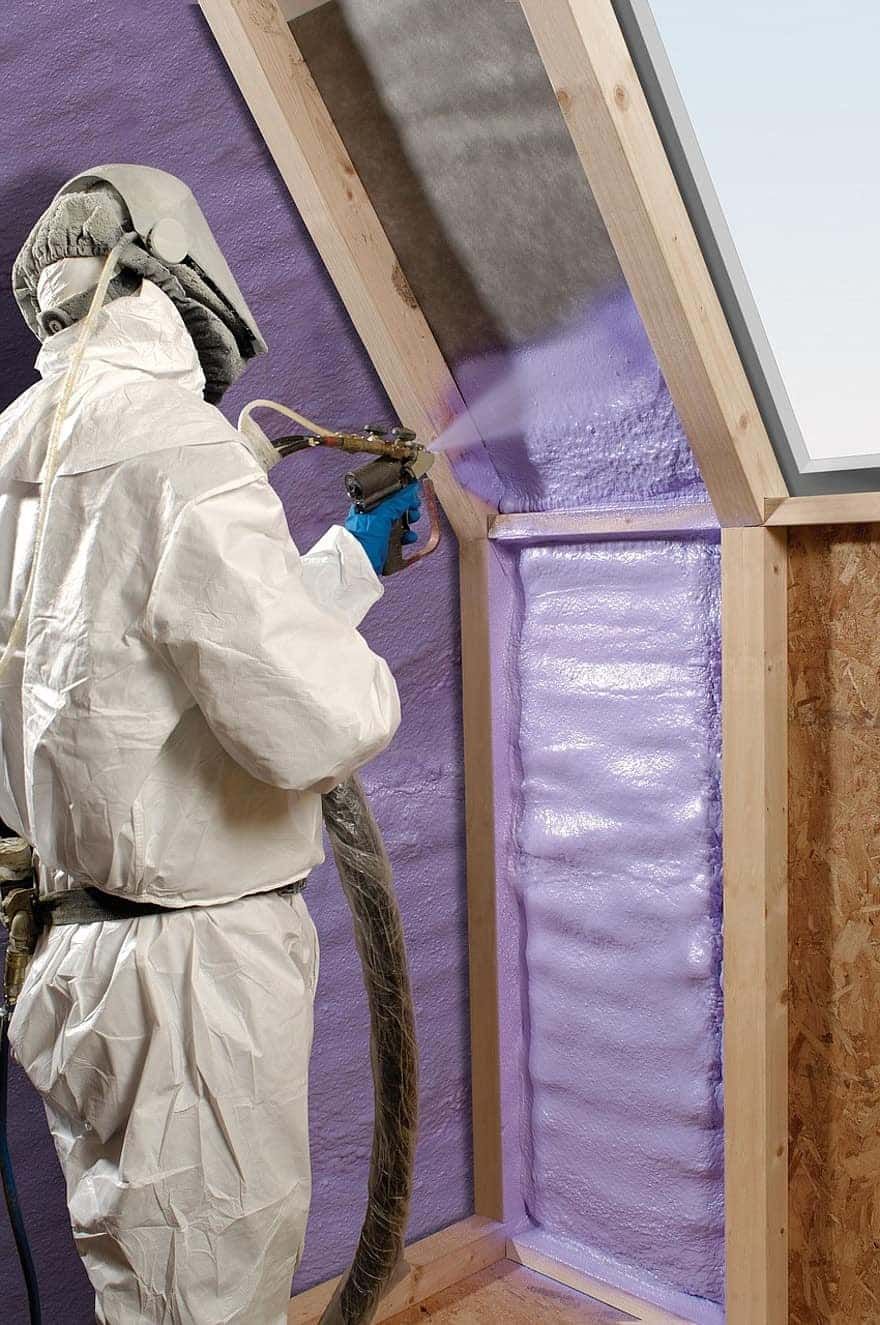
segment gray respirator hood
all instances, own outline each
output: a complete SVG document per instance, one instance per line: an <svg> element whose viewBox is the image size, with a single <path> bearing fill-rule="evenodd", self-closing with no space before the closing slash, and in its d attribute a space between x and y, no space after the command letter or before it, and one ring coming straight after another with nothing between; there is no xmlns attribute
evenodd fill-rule
<svg viewBox="0 0 880 1325"><path fill-rule="evenodd" d="M15 262L13 277L14 295L29 326L41 340L47 335L36 295L40 274L48 264L66 257L106 254L128 230L136 232L119 259L120 283L110 288L110 297L129 292L124 276L153 280L176 305L195 344L206 379L206 398L216 403L250 360L267 349L253 316L193 194L183 182L165 171L139 165L111 164L88 169L65 183L35 226ZM74 320L85 313L86 300L82 307L64 309Z"/></svg>

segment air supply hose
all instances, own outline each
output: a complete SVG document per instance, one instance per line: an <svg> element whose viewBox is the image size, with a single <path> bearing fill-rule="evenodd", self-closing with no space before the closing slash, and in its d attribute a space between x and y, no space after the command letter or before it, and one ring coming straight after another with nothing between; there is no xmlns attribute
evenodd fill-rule
<svg viewBox="0 0 880 1325"><path fill-rule="evenodd" d="M36 1272L21 1210L8 1141L8 1117L9 1029L10 1013L5 1004L0 1013L0 1170L6 1206L26 1287L30 1325L41 1325L42 1316Z"/></svg>
<svg viewBox="0 0 880 1325"><path fill-rule="evenodd" d="M410 1204L418 1112L418 1057L404 936L389 863L378 828L358 779L353 777L322 797L324 820L341 881L352 915L370 1011L375 1114L367 1209L354 1260L320 1319L320 1325L369 1325L384 1294L403 1270L404 1242Z"/></svg>
<svg viewBox="0 0 880 1325"><path fill-rule="evenodd" d="M404 936L389 860L359 780L353 777L322 797L323 817L344 892L351 911L369 1007L374 1098L374 1128L366 1214L352 1265L342 1278L318 1325L369 1325L382 1298L405 1269L403 1257L412 1186L418 1111L418 1057ZM332 435L329 430L279 402L259 398L248 403L239 416L238 427L267 473L282 458L251 415L258 408L269 409L296 422L317 438Z"/></svg>

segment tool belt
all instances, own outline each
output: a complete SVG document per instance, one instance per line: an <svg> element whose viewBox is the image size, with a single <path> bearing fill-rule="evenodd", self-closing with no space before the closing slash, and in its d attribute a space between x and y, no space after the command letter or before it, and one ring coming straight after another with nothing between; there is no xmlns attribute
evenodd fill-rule
<svg viewBox="0 0 880 1325"><path fill-rule="evenodd" d="M211 906L166 907L153 903L141 903L91 887L83 887L37 900L36 907L38 917L46 927L95 923L111 920L139 918L144 916L171 915L184 911L215 909ZM263 893L246 894L237 901L260 896L295 895L304 892L307 881L303 879ZM227 905L230 903L217 903L213 906Z"/></svg>
<svg viewBox="0 0 880 1325"><path fill-rule="evenodd" d="M22 989L28 965L35 950L40 933L46 928L140 918L145 916L170 915L185 911L214 909L232 903L216 903L205 906L165 907L155 903L134 901L87 885L45 898L39 895L34 868L35 863L30 846L19 838L0 839L0 920L9 931L3 974L4 1005L9 1010L14 1006ZM278 888L244 895L239 901L249 897L298 895L304 891L307 880L302 879Z"/></svg>

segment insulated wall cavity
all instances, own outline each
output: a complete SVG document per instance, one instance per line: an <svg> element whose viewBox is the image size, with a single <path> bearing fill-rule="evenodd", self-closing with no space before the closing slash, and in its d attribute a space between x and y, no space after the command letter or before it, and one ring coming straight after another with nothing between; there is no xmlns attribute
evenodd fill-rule
<svg viewBox="0 0 880 1325"><path fill-rule="evenodd" d="M721 1087L721 910L719 776L720 743L719 546L716 537L526 548L517 557L520 609L508 654L519 708L518 766L510 876L520 906L525 1085L522 1135L526 1205L533 1222L593 1272L682 1307L678 1295L707 1300L708 1313L686 1319L721 1319L709 1305L723 1297L723 1151Z"/></svg>

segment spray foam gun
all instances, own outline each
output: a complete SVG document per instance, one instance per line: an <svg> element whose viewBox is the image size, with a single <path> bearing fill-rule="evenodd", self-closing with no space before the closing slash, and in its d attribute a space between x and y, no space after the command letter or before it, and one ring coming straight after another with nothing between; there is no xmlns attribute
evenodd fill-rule
<svg viewBox="0 0 880 1325"><path fill-rule="evenodd" d="M358 512L370 512L382 501L415 482L421 483L430 526L427 539L414 553L404 557L403 535L410 528L406 514L395 523L383 575L389 576L422 560L436 549L441 537L438 503L433 485L427 475L437 458L417 441L415 433L399 426L389 432L383 426L370 425L357 432L335 432L325 429L287 407L268 400L254 400L246 406L238 421L238 428L261 454L269 447L273 453L266 469L280 458L318 446L324 446L350 453L374 455L376 459L344 475L346 490ZM252 411L258 407L271 409L292 419L308 430L270 441L252 418Z"/></svg>

